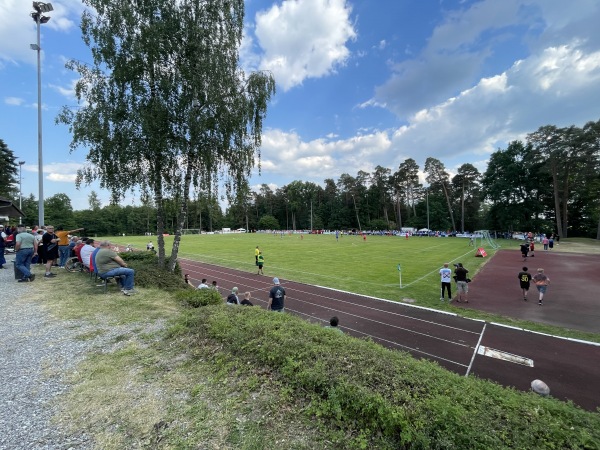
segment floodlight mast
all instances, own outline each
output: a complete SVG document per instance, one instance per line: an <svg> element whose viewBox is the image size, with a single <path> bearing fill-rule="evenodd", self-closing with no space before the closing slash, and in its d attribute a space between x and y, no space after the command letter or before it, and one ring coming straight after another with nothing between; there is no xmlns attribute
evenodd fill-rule
<svg viewBox="0 0 600 450"><path fill-rule="evenodd" d="M44 205L43 182L43 162L42 139L42 110L41 87L41 60L40 25L48 22L50 17L41 15L43 13L53 11L53 7L51 3L38 2L34 1L33 8L35 11L30 14L37 26L37 44L31 44L30 48L37 51L37 68L38 112L38 178L39 188L38 211L39 216L38 219L40 227L44 225Z"/></svg>

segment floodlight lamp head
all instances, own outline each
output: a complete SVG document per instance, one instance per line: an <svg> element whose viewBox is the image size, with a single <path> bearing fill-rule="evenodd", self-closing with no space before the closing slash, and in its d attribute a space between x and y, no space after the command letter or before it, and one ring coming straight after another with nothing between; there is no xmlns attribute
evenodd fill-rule
<svg viewBox="0 0 600 450"><path fill-rule="evenodd" d="M47 23L50 19L50 17L46 16L41 16L40 21L41 24L43 24Z"/></svg>
<svg viewBox="0 0 600 450"><path fill-rule="evenodd" d="M30 44L30 48L33 50L38 51L36 50L40 50L40 47L36 44Z"/></svg>
<svg viewBox="0 0 600 450"><path fill-rule="evenodd" d="M33 8L39 13L43 13L53 11L53 7L51 3L47 3L35 1L33 3Z"/></svg>

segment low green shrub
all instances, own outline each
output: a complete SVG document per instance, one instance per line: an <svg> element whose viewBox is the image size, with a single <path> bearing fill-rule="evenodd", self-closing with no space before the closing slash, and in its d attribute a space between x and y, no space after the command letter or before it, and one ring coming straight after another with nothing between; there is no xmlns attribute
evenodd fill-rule
<svg viewBox="0 0 600 450"><path fill-rule="evenodd" d="M206 307L201 314L193 310L183 318L187 332L200 342L209 339L219 344L220 348L245 363L270 372L271 379L302 399L308 398L311 404L306 410L311 416L320 418L353 438L344 440L345 447L409 448L413 449L456 448L506 449L513 448L589 449L600 448L600 415L584 411L572 404L510 389L473 377L466 378L448 371L429 361L417 360L405 353L386 349L375 343L340 334L289 315L270 313L258 308L242 308Z"/></svg>
<svg viewBox="0 0 600 450"><path fill-rule="evenodd" d="M203 306L223 304L223 300L219 292L214 289L187 289L176 292L175 295L176 299L192 307L197 308Z"/></svg>
<svg viewBox="0 0 600 450"><path fill-rule="evenodd" d="M119 254L127 263L129 267L135 269L135 286L147 288L153 287L168 290L176 290L185 288L185 284L181 275L181 269L178 263L176 264L175 271L171 272L158 266L158 258L153 252L125 252Z"/></svg>

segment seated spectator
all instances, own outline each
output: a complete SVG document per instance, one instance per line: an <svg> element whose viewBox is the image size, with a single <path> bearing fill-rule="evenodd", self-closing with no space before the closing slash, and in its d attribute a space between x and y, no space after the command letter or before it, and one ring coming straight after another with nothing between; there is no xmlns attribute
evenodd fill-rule
<svg viewBox="0 0 600 450"><path fill-rule="evenodd" d="M85 244L82 239L80 239L77 241L77 245L73 248L73 252L77 257L80 262L83 263L83 261L81 255L81 251Z"/></svg>
<svg viewBox="0 0 600 450"><path fill-rule="evenodd" d="M339 332L339 333L343 333L343 331L338 327L339 323L339 320L337 316L333 316L330 320L330 325L326 327L332 329L333 329Z"/></svg>
<svg viewBox="0 0 600 450"><path fill-rule="evenodd" d="M184 281L187 285L194 286L192 282L189 277L190 277L189 274L185 274L184 277Z"/></svg>
<svg viewBox="0 0 600 450"><path fill-rule="evenodd" d="M100 277L102 278L111 277L121 277L122 289L123 294L128 296L134 294L134 270L127 267L127 265L123 259L115 252L111 249L109 241L102 241L100 245L100 249L95 257L94 264Z"/></svg>
<svg viewBox="0 0 600 450"><path fill-rule="evenodd" d="M249 306L253 306L253 303L250 302L251 294L250 292L245 292L244 297L245 298L241 301L241 305Z"/></svg>
<svg viewBox="0 0 600 450"><path fill-rule="evenodd" d="M238 296L238 288L236 287L235 286L232 290L231 294L229 294L226 300L226 303L230 305L232 304L239 305L240 303Z"/></svg>
<svg viewBox="0 0 600 450"><path fill-rule="evenodd" d="M205 283L207 283L207 279L202 279L202 282L198 285L197 289L207 289L210 287Z"/></svg>
<svg viewBox="0 0 600 450"><path fill-rule="evenodd" d="M212 283L211 288L218 291L217 281L215 280L213 280Z"/></svg>
<svg viewBox="0 0 600 450"><path fill-rule="evenodd" d="M90 267L90 259L92 254L95 249L94 242L94 240L90 238L86 241L84 246L81 248L80 253L80 257L83 264L89 269Z"/></svg>
<svg viewBox="0 0 600 450"><path fill-rule="evenodd" d="M76 236L72 236L69 240L69 245L70 256L68 257L72 257L76 256L74 252L74 248L77 246L77 242L81 239L80 238Z"/></svg>

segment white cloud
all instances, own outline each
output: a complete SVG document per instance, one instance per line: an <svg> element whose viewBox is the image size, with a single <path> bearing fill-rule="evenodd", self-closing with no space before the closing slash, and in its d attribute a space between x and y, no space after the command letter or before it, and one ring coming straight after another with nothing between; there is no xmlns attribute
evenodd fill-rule
<svg viewBox="0 0 600 450"><path fill-rule="evenodd" d="M257 13L255 34L263 52L259 65L260 69L269 70L273 73L278 84L286 91L300 84L307 78L318 78L334 73L337 67L345 64L350 54L346 43L357 36L350 19L351 8L345 0L285 0L279 5L275 5L266 11Z"/></svg>
<svg viewBox="0 0 600 450"><path fill-rule="evenodd" d="M349 173L354 174L359 170L372 171L379 161L386 158L391 148L391 140L386 132L375 132L362 136L336 140L318 139L307 142L303 142L298 134L294 132L287 133L280 130L268 130L263 134L261 150L262 156L261 161L262 169L269 172L272 180L283 176L281 185L286 184L291 179L298 179L320 183L327 178L337 179L341 173Z"/></svg>
<svg viewBox="0 0 600 450"><path fill-rule="evenodd" d="M24 99L17 97L6 97L4 102L6 103L4 104L15 106L19 106L23 104L24 103Z"/></svg>

